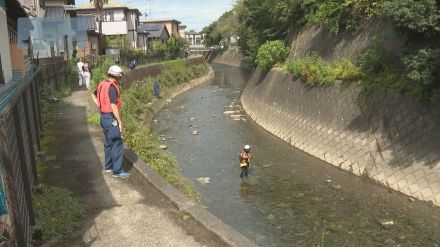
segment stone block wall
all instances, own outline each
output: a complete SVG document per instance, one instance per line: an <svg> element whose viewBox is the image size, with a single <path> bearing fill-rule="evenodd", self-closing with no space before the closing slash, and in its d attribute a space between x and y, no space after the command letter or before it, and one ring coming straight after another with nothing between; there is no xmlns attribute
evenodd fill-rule
<svg viewBox="0 0 440 247"><path fill-rule="evenodd" d="M410 97L384 89L378 89L360 98L357 90L340 84L329 87L311 87L286 75L280 69L275 69L266 74L257 68L241 96L242 105L251 118L262 127L294 146L333 165L359 176L366 176L384 185L418 199L431 201L440 207L440 105L425 105Z"/></svg>

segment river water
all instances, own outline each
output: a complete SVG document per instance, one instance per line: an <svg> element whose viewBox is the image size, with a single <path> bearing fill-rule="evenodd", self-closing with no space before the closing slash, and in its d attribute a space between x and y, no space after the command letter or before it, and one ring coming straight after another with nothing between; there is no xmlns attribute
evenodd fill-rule
<svg viewBox="0 0 440 247"><path fill-rule="evenodd" d="M233 109L240 110L239 98L250 73L234 67L213 64L216 78L211 84L194 89L173 99L169 106L156 116L156 121L152 125L157 132L165 137L165 143L180 165L181 173L192 181L201 195L203 203L210 212L261 246L315 246L323 240L325 246L440 246L440 209L425 202L411 200L406 196L388 189L364 178L357 177L310 156L285 143L258 126L244 114L240 121L234 120L223 112ZM239 152L244 144L251 145L254 156L250 169L249 178L239 178ZM198 130L198 134L194 135L193 130Z"/></svg>

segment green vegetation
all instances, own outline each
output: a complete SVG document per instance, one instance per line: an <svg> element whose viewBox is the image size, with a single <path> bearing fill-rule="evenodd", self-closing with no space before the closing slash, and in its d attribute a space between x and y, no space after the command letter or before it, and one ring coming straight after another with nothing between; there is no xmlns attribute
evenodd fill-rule
<svg viewBox="0 0 440 247"><path fill-rule="evenodd" d="M211 43L217 43L232 36L238 36L238 44L249 65L253 66L258 65L267 70L280 63L271 61L273 56L266 42L280 40L287 42L296 30L307 25L322 25L336 35L341 32L355 32L361 23L367 23L373 19L391 23L395 33L400 40L397 45L399 54L394 51L391 55L389 50L382 45L386 37L377 38L372 40L370 48L356 61L351 62L347 59L329 62L325 61L316 54L310 54L302 58L290 58L286 64L287 71L298 77L303 78L312 85L329 85L335 80L348 80L354 82L364 89L379 86L383 86L413 95L420 100L426 102L440 98L440 41L440 2L436 0L282 0L240 0L235 3L234 9L224 14L221 18L204 29L207 35L207 40ZM226 26L229 23L237 23L232 27Z"/></svg>
<svg viewBox="0 0 440 247"><path fill-rule="evenodd" d="M153 41L152 46L152 50L157 54L162 57L164 57L167 59L176 59L182 56L182 55L184 51L188 46L187 42L186 40L182 38L171 37L165 42L158 40Z"/></svg>
<svg viewBox="0 0 440 247"><path fill-rule="evenodd" d="M33 204L38 224L40 224L42 228L42 240L46 241L60 234L66 234L72 232L79 224L85 213L85 208L79 201L75 199L70 191L66 189L42 185L40 185L35 191L33 195Z"/></svg>
<svg viewBox="0 0 440 247"><path fill-rule="evenodd" d="M354 81L360 78L361 73L360 69L356 67L352 64L350 60L346 59L341 59L330 63L324 60L320 57L316 55L313 55L300 58L294 58L287 61L286 67L287 71L295 77L304 79L307 83L314 86L321 85L328 85L333 83L337 80Z"/></svg>
<svg viewBox="0 0 440 247"><path fill-rule="evenodd" d="M231 11L225 12L219 19L203 29L202 32L206 35L204 39L205 46L230 46L230 37L237 36L239 31L237 29L238 25L238 21L237 17L232 10Z"/></svg>
<svg viewBox="0 0 440 247"><path fill-rule="evenodd" d="M129 43L125 35L114 35L112 36L105 36L104 39L104 44L106 48L115 48L120 49L124 51L128 49Z"/></svg>
<svg viewBox="0 0 440 247"><path fill-rule="evenodd" d="M177 163L173 156L169 153L160 149L160 140L159 136L148 128L143 121L144 115L147 110L147 103L151 102L154 98L153 91L153 78L148 77L141 81L133 82L130 88L123 90L122 97L123 104L122 111L122 117L124 124L124 131L123 135L125 144L133 150L141 159L145 161L171 184L180 189L188 196L198 201L200 196L195 190L191 182L180 176ZM205 64L197 65L189 65L183 60L173 60L164 62L164 68L160 76L161 82L161 91L164 92L175 87L180 84L188 82L193 79L203 76L207 73L207 67ZM88 122L94 124L99 124L99 116L93 114L88 117ZM92 73L100 75L101 71L105 71L106 63L102 63L102 67L96 67Z"/></svg>
<svg viewBox="0 0 440 247"><path fill-rule="evenodd" d="M81 202L74 198L71 192L63 188L53 187L45 185L49 171L49 167L40 160L37 164L37 173L40 184L34 191L32 200L37 223L37 227L33 229L34 233L33 245L38 245L58 235L68 233L74 230L82 219L85 212L85 208ZM41 92L41 98L42 110L45 122L43 128L45 132L44 138L41 139L40 144L41 152L47 154L54 142L53 128L51 118L58 102L62 98L70 95L77 80L76 65L76 61L70 61L68 71L65 70L67 81L60 86L59 90L54 90L45 80L43 83L43 89ZM59 78L64 78L64 75Z"/></svg>
<svg viewBox="0 0 440 247"><path fill-rule="evenodd" d="M277 41L268 41L260 47L257 56L256 62L263 70L267 71L271 69L275 64L283 63L288 55L289 53L289 49L285 46L283 42L279 40L275 40Z"/></svg>

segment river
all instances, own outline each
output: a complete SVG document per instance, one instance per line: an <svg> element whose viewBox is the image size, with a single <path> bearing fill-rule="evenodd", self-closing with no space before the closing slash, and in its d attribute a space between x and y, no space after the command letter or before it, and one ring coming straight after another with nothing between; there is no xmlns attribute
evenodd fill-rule
<svg viewBox="0 0 440 247"><path fill-rule="evenodd" d="M156 121L152 125L157 132L165 137L165 143L178 161L182 174L192 181L201 195L203 204L213 214L261 246L314 246L323 241L323 246L440 246L440 209L425 202L415 201L400 193L388 189L365 178L355 176L322 161L292 147L264 130L244 114L238 121L223 113L232 110L240 110L239 98L250 73L244 70L229 66L213 64L216 78L211 84L196 88L173 99L171 103L155 117ZM239 175L239 152L245 144L251 145L254 158L251 164L249 177L241 179Z"/></svg>

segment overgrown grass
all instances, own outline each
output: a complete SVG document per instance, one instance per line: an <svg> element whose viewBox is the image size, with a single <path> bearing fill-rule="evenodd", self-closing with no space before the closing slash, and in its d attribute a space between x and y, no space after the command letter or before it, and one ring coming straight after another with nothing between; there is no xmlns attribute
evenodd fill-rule
<svg viewBox="0 0 440 247"><path fill-rule="evenodd" d="M313 86L320 86L332 84L337 80L354 81L360 78L361 74L360 69L353 65L350 60L346 59L342 59L331 62L327 62L317 55L312 55L299 58L293 58L288 60L286 66L287 72L291 74L295 77L304 79L307 83Z"/></svg>
<svg viewBox="0 0 440 247"><path fill-rule="evenodd" d="M66 234L72 232L79 224L85 213L85 208L82 203L75 199L70 191L66 189L43 185L42 185L33 192L33 203L34 209L38 223L42 228L42 233L41 240L46 241L60 234Z"/></svg>
<svg viewBox="0 0 440 247"><path fill-rule="evenodd" d="M92 125L99 126L100 124L100 114L96 112L92 112L94 113L89 113L87 120L88 123Z"/></svg>

